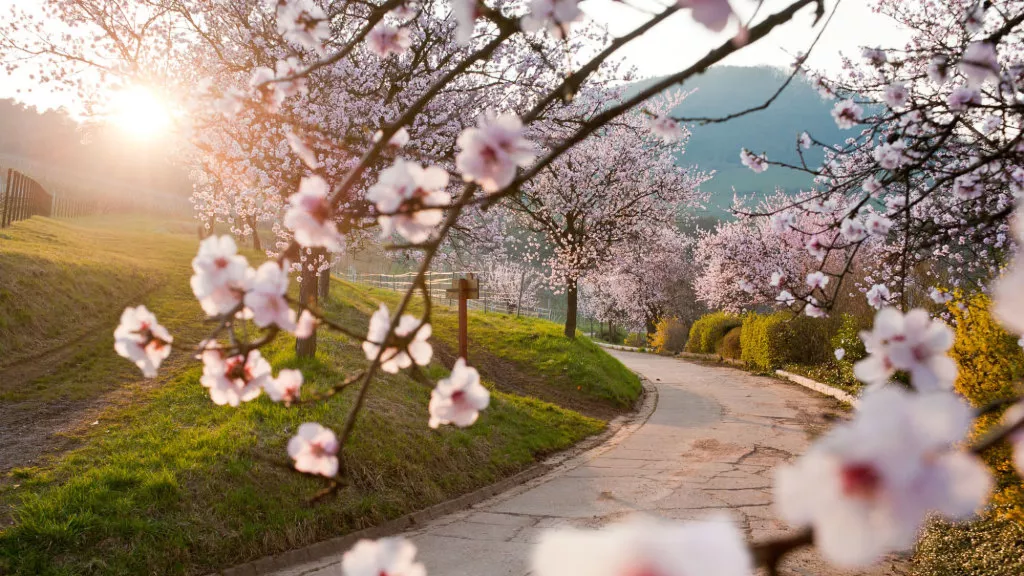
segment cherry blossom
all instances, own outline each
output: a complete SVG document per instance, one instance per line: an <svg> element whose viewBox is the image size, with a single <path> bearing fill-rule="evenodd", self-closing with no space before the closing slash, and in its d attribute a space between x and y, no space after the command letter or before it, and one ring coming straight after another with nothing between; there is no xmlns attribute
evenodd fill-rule
<svg viewBox="0 0 1024 576"><path fill-rule="evenodd" d="M323 42L330 36L330 29L326 14L313 0L285 0L277 2L277 23L278 31L285 39L306 49L321 53L323 52Z"/></svg>
<svg viewBox="0 0 1024 576"><path fill-rule="evenodd" d="M887 142L880 145L874 150L874 157L881 167L887 170L894 170L904 165L909 159L906 153L906 143L900 140L891 143Z"/></svg>
<svg viewBox="0 0 1024 576"><path fill-rule="evenodd" d="M765 155L756 155L750 152L746 149L742 149L740 153L741 163L755 173L763 173L768 167L767 159Z"/></svg>
<svg viewBox="0 0 1024 576"><path fill-rule="evenodd" d="M826 318L828 315L825 309L821 308L816 298L809 296L806 299L806 304L804 308L804 314L812 318Z"/></svg>
<svg viewBox="0 0 1024 576"><path fill-rule="evenodd" d="M299 398L300 388L303 382L302 371L293 369L285 369L280 371L277 377L265 380L263 386L269 397L275 402L283 402L287 407Z"/></svg>
<svg viewBox="0 0 1024 576"><path fill-rule="evenodd" d="M155 377L161 363L170 355L173 338L165 328L157 322L156 317L143 305L135 307L127 307L122 313L119 324L114 333L114 348L117 354L134 362L142 371L146 379Z"/></svg>
<svg viewBox="0 0 1024 576"><path fill-rule="evenodd" d="M532 574L539 576L564 576L569 575L612 576L656 574L662 576L748 576L753 573L753 563L741 533L727 519L715 518L706 521L682 523L638 517L625 523L615 524L598 531L569 528L546 531L532 554Z"/></svg>
<svg viewBox="0 0 1024 576"><path fill-rule="evenodd" d="M954 194L959 198L963 200L972 200L978 198L982 195L983 191L976 176L969 174L955 178L953 189Z"/></svg>
<svg viewBox="0 0 1024 576"><path fill-rule="evenodd" d="M652 133L661 138L663 142L668 143L677 141L684 136L684 129L680 123L666 115L659 115L651 119L650 126Z"/></svg>
<svg viewBox="0 0 1024 576"><path fill-rule="evenodd" d="M528 32L536 32L545 27L553 37L560 39L567 35L571 24L582 19L583 15L577 4L577 0L531 0L528 14L522 18L521 23L524 30Z"/></svg>
<svg viewBox="0 0 1024 576"><path fill-rule="evenodd" d="M287 446L288 455L294 460L294 468L301 472L331 477L337 474L339 466L338 454L340 447L334 432L317 423L304 423L297 429L297 434L290 439Z"/></svg>
<svg viewBox="0 0 1024 576"><path fill-rule="evenodd" d="M488 406L490 398L489 392L480 382L480 378L477 369L467 366L463 358L458 358L449 377L439 381L432 393L428 408L430 413L429 424L430 428L437 428L441 425L450 424L460 427L470 426L477 420L480 411Z"/></svg>
<svg viewBox="0 0 1024 576"><path fill-rule="evenodd" d="M972 34L980 33L983 30L985 21L985 10L982 2L979 1L967 10L963 18L963 23L967 31Z"/></svg>
<svg viewBox="0 0 1024 576"><path fill-rule="evenodd" d="M837 103L834 107L831 113L837 125L840 129L849 129L854 127L861 119L863 112L863 108L852 100L844 100Z"/></svg>
<svg viewBox="0 0 1024 576"><path fill-rule="evenodd" d="M190 280L191 287L205 312L210 316L231 313L242 303L244 284L249 266L245 257L237 253L237 247L232 236L209 236L201 242L197 256L192 261L193 275Z"/></svg>
<svg viewBox="0 0 1024 576"><path fill-rule="evenodd" d="M865 47L862 51L862 57L871 65L877 67L885 64L888 60L888 56L885 50L878 48L871 48Z"/></svg>
<svg viewBox="0 0 1024 576"><path fill-rule="evenodd" d="M876 213L871 213L866 220L866 229L871 235L878 236L887 236L893 223L886 217Z"/></svg>
<svg viewBox="0 0 1024 576"><path fill-rule="evenodd" d="M450 176L442 168L434 166L425 168L415 162L398 159L392 166L382 171L378 182L367 191L366 198L375 204L381 214L378 218L384 237L395 231L414 244L427 240L434 229L442 221L443 213L438 207L448 206L452 197L445 191Z"/></svg>
<svg viewBox="0 0 1024 576"><path fill-rule="evenodd" d="M805 132L802 132L798 139L800 148L807 150L811 148L812 144L812 139L809 133Z"/></svg>
<svg viewBox="0 0 1024 576"><path fill-rule="evenodd" d="M933 302L943 305L953 300L953 296L949 292L938 289L940 288L932 287L929 293L929 296Z"/></svg>
<svg viewBox="0 0 1024 576"><path fill-rule="evenodd" d="M841 361L845 357L846 353L845 349L843 348L838 348L834 350L834 355L836 359L836 360Z"/></svg>
<svg viewBox="0 0 1024 576"><path fill-rule="evenodd" d="M410 142L410 135L404 126L394 133L388 142L388 145L395 148L401 148ZM383 132L379 130L374 134L373 141L377 142L383 137Z"/></svg>
<svg viewBox="0 0 1024 576"><path fill-rule="evenodd" d="M796 300L792 293L787 290L783 290L777 295L776 301L787 306L791 306Z"/></svg>
<svg viewBox="0 0 1024 576"><path fill-rule="evenodd" d="M867 566L886 554L912 548L926 515L934 511L954 520L968 518L983 505L993 485L987 469L977 456L951 449L969 432L972 414L968 405L954 395L945 393L917 394L894 388L884 388L866 393L853 421L833 429L793 464L778 469L775 482L776 506L783 519L792 525L813 527L816 546L829 561L846 568Z"/></svg>
<svg viewBox="0 0 1024 576"><path fill-rule="evenodd" d="M420 327L421 321L410 315L403 315L394 333L395 338L406 339L416 330L415 336L403 351L391 346L385 346L381 359L380 367L384 371L392 374L410 366L414 363L421 366L429 364L432 354L432 347L427 341L433 332L429 323ZM378 310L371 316L367 339L361 345L368 360L375 360L380 352L381 346L387 343L391 322L389 309L382 303Z"/></svg>
<svg viewBox="0 0 1024 576"><path fill-rule="evenodd" d="M870 356L854 365L854 372L857 378L866 383L876 385L884 384L898 369L910 373L913 386L922 391L948 390L952 388L957 376L957 365L947 354L953 343L953 333L943 322L929 318L928 313L922 309L914 309L905 315L895 308L884 308L876 314L873 331L862 331L860 335Z"/></svg>
<svg viewBox="0 0 1024 576"><path fill-rule="evenodd" d="M342 560L342 571L345 576L426 576L427 572L423 564L415 562L416 548L414 544L405 538L395 537L376 540L363 539L357 542L354 547L344 553Z"/></svg>
<svg viewBox="0 0 1024 576"><path fill-rule="evenodd" d="M1014 261L1004 275L997 281L993 290L994 305L993 310L995 316L1003 325L1016 334L1024 336L1024 252L1017 252ZM1020 220L1018 214L1018 220L1013 228L1018 245L1024 245L1024 221Z"/></svg>
<svg viewBox="0 0 1024 576"><path fill-rule="evenodd" d="M979 90L965 86L954 89L947 98L947 103L950 109L954 111L962 111L966 109L968 104L981 105L981 95Z"/></svg>
<svg viewBox="0 0 1024 576"><path fill-rule="evenodd" d="M829 278L822 271L816 271L807 275L806 279L806 283L812 290L816 288L824 289L829 282Z"/></svg>
<svg viewBox="0 0 1024 576"><path fill-rule="evenodd" d="M978 88L990 78L998 78L1000 68L994 45L988 42L974 42L965 51L959 67L961 71L967 79L969 88Z"/></svg>
<svg viewBox="0 0 1024 576"><path fill-rule="evenodd" d="M298 318L294 332L297 339L303 339L311 337L316 330L317 320L315 316L308 310L303 310Z"/></svg>
<svg viewBox="0 0 1024 576"><path fill-rule="evenodd" d="M709 29L715 32L719 32L723 31L727 24L733 13L732 9L728 0L677 0L677 4L681 7L691 9L691 15L694 20Z"/></svg>
<svg viewBox="0 0 1024 576"><path fill-rule="evenodd" d="M452 13L454 16L457 24L456 31L456 38L459 43L464 44L469 43L473 35L477 19L483 15L481 7L480 0L452 0Z"/></svg>
<svg viewBox="0 0 1024 576"><path fill-rule="evenodd" d="M1018 402L1006 410L1003 416L1003 424L1008 427L1017 427L1010 435L1008 439L1012 447L1013 459L1014 464L1019 474L1024 477L1024 428L1021 424L1024 420L1024 402ZM1024 338L1022 338L1020 344L1024 348Z"/></svg>
<svg viewBox="0 0 1024 576"><path fill-rule="evenodd" d="M399 55L405 52L411 46L412 40L408 29L396 27L382 22L373 28L366 37L366 41L368 46L372 52L383 58L391 54Z"/></svg>
<svg viewBox="0 0 1024 576"><path fill-rule="evenodd" d="M866 294L867 301L870 306L878 310L889 303L891 299L891 294L887 286L880 284L874 284Z"/></svg>
<svg viewBox="0 0 1024 576"><path fill-rule="evenodd" d="M885 88L883 99L890 108L897 110L904 108L907 104L909 100L909 94L906 85L902 83L895 83Z"/></svg>
<svg viewBox="0 0 1024 576"><path fill-rule="evenodd" d="M226 357L221 349L214 348L203 351L201 356L204 365L200 383L209 390L211 398L215 404L236 407L242 402L247 402L258 397L262 389L271 378L271 367L258 350L253 350L244 355L240 354Z"/></svg>
<svg viewBox="0 0 1024 576"><path fill-rule="evenodd" d="M296 326L296 312L290 308L285 297L288 289L289 280L286 261L283 265L275 261L269 261L262 264L255 272L251 272L246 281L246 292L244 298L244 303L247 309L251 314L253 322L258 326L263 327L274 325L286 331L294 331Z"/></svg>
<svg viewBox="0 0 1024 576"><path fill-rule="evenodd" d="M949 78L949 60L947 56L943 54L938 54L932 57L927 69L927 73L930 80L939 85L945 84Z"/></svg>
<svg viewBox="0 0 1024 576"><path fill-rule="evenodd" d="M329 187L326 181L318 176L302 178L298 192L289 197L289 207L283 219L284 225L294 233L296 241L304 247L322 247L335 252L343 252L343 242L337 230L336 224L331 218L331 210L328 198Z"/></svg>
<svg viewBox="0 0 1024 576"><path fill-rule="evenodd" d="M864 239L868 233L864 225L859 220L847 218L843 221L840 229L841 233L846 240L850 242L858 242Z"/></svg>
<svg viewBox="0 0 1024 576"><path fill-rule="evenodd" d="M478 183L486 192L496 192L511 183L515 176L517 167L526 166L532 162L535 156L534 145L523 136L523 127L519 118L512 114L495 115L490 113L480 118L477 127L468 128L458 137L457 144L461 150L456 157L456 169L461 172L465 180Z"/></svg>
<svg viewBox="0 0 1024 576"><path fill-rule="evenodd" d="M786 278L786 274L780 271L776 271L771 274L769 285L773 287L778 287L782 285Z"/></svg>

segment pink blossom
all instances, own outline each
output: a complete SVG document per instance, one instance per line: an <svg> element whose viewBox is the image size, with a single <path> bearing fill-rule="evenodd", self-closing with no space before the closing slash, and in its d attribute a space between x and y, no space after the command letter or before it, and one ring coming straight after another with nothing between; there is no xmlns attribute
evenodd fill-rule
<svg viewBox="0 0 1024 576"><path fill-rule="evenodd" d="M870 213L866 220L866 228L869 233L874 236L887 236L892 226L891 220L877 213Z"/></svg>
<svg viewBox="0 0 1024 576"><path fill-rule="evenodd" d="M536 32L546 27L553 37L561 39L567 36L571 24L582 19L583 15L577 4L577 0L531 0L529 6L529 13L521 19L522 29L527 32Z"/></svg>
<svg viewBox="0 0 1024 576"><path fill-rule="evenodd" d="M303 339L311 337L316 329L317 321L316 317L308 310L303 310L298 319L294 333L295 337L298 339Z"/></svg>
<svg viewBox="0 0 1024 576"><path fill-rule="evenodd" d="M844 238L850 242L858 242L867 237L867 231L863 223L858 220L851 218L846 218L841 224L840 231Z"/></svg>
<svg viewBox="0 0 1024 576"><path fill-rule="evenodd" d="M968 104L980 105L981 101L981 94L975 89L966 86L954 89L950 94L947 100L948 107L954 111L961 111L966 109Z"/></svg>
<svg viewBox="0 0 1024 576"><path fill-rule="evenodd" d="M857 123L861 121L863 110L861 106L851 100L844 100L837 103L834 107L831 113L837 125L840 129L849 129L854 127Z"/></svg>
<svg viewBox="0 0 1024 576"><path fill-rule="evenodd" d="M440 381L432 392L428 408L430 413L429 426L437 429L440 425L451 424L460 427L470 426L477 420L480 411L488 407L490 396L489 391L481 385L477 369L467 366L463 358L458 358L449 377Z"/></svg>
<svg viewBox="0 0 1024 576"><path fill-rule="evenodd" d="M709 29L715 32L720 32L724 30L733 12L728 0L677 0L677 4L683 8L690 8L692 18L697 22Z"/></svg>
<svg viewBox="0 0 1024 576"><path fill-rule="evenodd" d="M651 119L650 126L652 133L659 137L666 143L676 142L684 136L684 129L677 121L666 115L659 115Z"/></svg>
<svg viewBox="0 0 1024 576"><path fill-rule="evenodd" d="M417 2L410 0L401 4L390 13L393 17L399 20L408 20L414 17L419 13L420 7Z"/></svg>
<svg viewBox="0 0 1024 576"><path fill-rule="evenodd" d="M968 174L956 178L954 181L953 190L954 194L961 200L972 200L980 197L983 193L983 189L979 183L976 176Z"/></svg>
<svg viewBox="0 0 1024 576"><path fill-rule="evenodd" d="M122 313L119 324L114 332L114 349L119 355L132 361L140 368L147 379L155 377L161 363L170 355L173 338L165 328L157 322L156 317L143 305L135 307L127 307Z"/></svg>
<svg viewBox="0 0 1024 576"><path fill-rule="evenodd" d="M209 236L201 242L197 256L192 261L193 275L190 280L192 290L205 312L211 316L229 313L242 303L244 283L249 267L245 257L237 253L237 247L232 236Z"/></svg>
<svg viewBox="0 0 1024 576"><path fill-rule="evenodd" d="M303 247L323 247L334 252L343 252L343 242L332 217L331 205L328 199L329 187L326 181L318 176L302 178L298 192L288 197L289 207L284 217L283 224L294 233L296 241Z"/></svg>
<svg viewBox="0 0 1024 576"><path fill-rule="evenodd" d="M889 290L885 285L875 283L867 293L866 296L869 305L877 310L888 304L891 298L891 294Z"/></svg>
<svg viewBox="0 0 1024 576"><path fill-rule="evenodd" d="M288 41L298 45L303 48L319 53L324 53L323 43L330 35L330 27L325 12L312 0L278 0L277 5L277 24L278 32Z"/></svg>
<svg viewBox="0 0 1024 576"><path fill-rule="evenodd" d="M947 56L939 54L934 56L930 61L927 72L930 79L937 84L941 85L946 83L949 78L949 60Z"/></svg>
<svg viewBox="0 0 1024 576"><path fill-rule="evenodd" d="M883 50L879 48L869 48L865 47L862 51L862 57L870 64L877 67L887 63L887 53Z"/></svg>
<svg viewBox="0 0 1024 576"><path fill-rule="evenodd" d="M262 389L271 377L271 367L258 350L252 350L246 355L237 355L225 358L222 350L214 348L205 350L202 354L204 369L199 382L208 389L212 400L217 405L229 405L234 407L258 397Z"/></svg>
<svg viewBox="0 0 1024 576"><path fill-rule="evenodd" d="M303 377L301 371L293 369L285 369L280 371L277 377L265 380L263 386L269 397L275 402L283 402L287 407L299 398L300 388L303 382Z"/></svg>
<svg viewBox="0 0 1024 576"><path fill-rule="evenodd" d="M399 55L405 52L411 46L412 40L408 28L400 28L381 22L376 25L366 36L366 41L367 45L373 53L383 58L391 54Z"/></svg>
<svg viewBox="0 0 1024 576"><path fill-rule="evenodd" d="M805 248L808 253L820 261L826 257L828 253L828 247L823 243L819 237L815 236L806 241Z"/></svg>
<svg viewBox="0 0 1024 576"><path fill-rule="evenodd" d="M531 573L537 576L619 576L632 575L685 576L748 576L754 573L752 559L740 531L724 518L714 518L708 521L683 523L645 518L638 518L625 523L616 524L596 531L565 528L544 532L533 554Z"/></svg>
<svg viewBox="0 0 1024 576"><path fill-rule="evenodd" d="M791 306L796 300L792 293L786 290L782 290L779 294L776 299L777 302L787 306Z"/></svg>
<svg viewBox="0 0 1024 576"><path fill-rule="evenodd" d="M300 425L295 436L290 439L287 448L288 454L294 461L294 466L297 471L306 473L332 477L337 474L339 463L337 455L340 448L334 432L316 423L305 423Z"/></svg>
<svg viewBox="0 0 1024 576"><path fill-rule="evenodd" d="M838 348L834 350L834 355L836 359L836 360L841 361L845 356L846 352L844 348Z"/></svg>
<svg viewBox="0 0 1024 576"><path fill-rule="evenodd" d="M807 300L803 313L812 318L824 318L828 316L827 312L822 308L814 297L809 296L805 299Z"/></svg>
<svg viewBox="0 0 1024 576"><path fill-rule="evenodd" d="M279 328L288 331L295 331L295 312L290 307L285 297L287 292L289 280L286 261L283 266L274 260L263 263L255 272L250 271L246 281L246 293L244 297L244 304L252 316L253 322L260 327L275 325Z"/></svg>
<svg viewBox="0 0 1024 576"><path fill-rule="evenodd" d="M443 212L440 208L449 204L452 197L445 191L449 178L448 173L440 167L432 166L425 168L417 163L399 158L391 167L382 171L378 182L367 191L366 199L375 203L377 211L382 214L378 218L384 236L389 236L395 230L412 243L425 242L443 218Z"/></svg>
<svg viewBox="0 0 1024 576"><path fill-rule="evenodd" d="M456 39L458 43L463 44L469 43L473 35L477 19L483 15L479 0L452 0L452 12L456 21Z"/></svg>
<svg viewBox="0 0 1024 576"><path fill-rule="evenodd" d="M949 292L941 290L935 287L932 287L929 293L930 298L937 304L943 305L951 301L953 297Z"/></svg>
<svg viewBox="0 0 1024 576"><path fill-rule="evenodd" d="M983 2L980 1L975 3L972 7L968 9L964 15L963 23L968 33L975 34L983 31L985 20L985 12Z"/></svg>
<svg viewBox="0 0 1024 576"><path fill-rule="evenodd" d="M816 271L807 275L806 282L807 286L812 290L817 289L823 289L829 284L829 277L820 271Z"/></svg>
<svg viewBox="0 0 1024 576"><path fill-rule="evenodd" d="M990 78L998 78L1000 68L994 44L987 42L973 42L965 51L959 66L960 70L967 79L969 88L978 88Z"/></svg>
<svg viewBox="0 0 1024 576"><path fill-rule="evenodd" d="M397 130L388 141L388 145L395 148L403 148L410 140L410 136L405 127L402 127ZM383 135L383 131L379 130L373 136L373 142L379 142Z"/></svg>
<svg viewBox="0 0 1024 576"><path fill-rule="evenodd" d="M291 131L287 131L285 135L290 147L305 165L311 169L318 169L320 165L316 155L300 137Z"/></svg>
<svg viewBox="0 0 1024 576"><path fill-rule="evenodd" d="M777 271L772 273L769 284L773 287L780 287L786 278L785 272Z"/></svg>
<svg viewBox="0 0 1024 576"><path fill-rule="evenodd" d="M768 167L766 155L756 155L743 148L740 154L741 163L756 173L763 173Z"/></svg>
<svg viewBox="0 0 1024 576"><path fill-rule="evenodd" d="M924 309L915 309L905 315L895 308L884 308L876 315L873 330L860 333L869 356L854 366L854 372L857 378L868 384L878 385L886 383L897 369L910 373L912 386L922 391L951 390L957 375L957 365L947 354L953 343L953 332L939 320L932 320Z"/></svg>
<svg viewBox="0 0 1024 576"><path fill-rule="evenodd" d="M519 118L512 114L493 115L488 113L479 120L478 126L464 130L457 139L457 145L461 149L456 158L456 169L463 174L464 180L476 182L487 192L496 192L511 183L515 177L517 167L524 167L530 164L535 156L535 147L523 135L523 127Z"/></svg>
<svg viewBox="0 0 1024 576"><path fill-rule="evenodd" d="M806 150L811 148L812 144L812 140L808 132L802 132L799 138L798 143L801 148Z"/></svg>
<svg viewBox="0 0 1024 576"><path fill-rule="evenodd" d="M386 346L381 356L381 370L390 373L395 373L414 364L422 366L429 364L432 354L432 347L427 341L433 332L429 323L420 327L421 321L410 315L403 315L394 333L395 338L407 338L416 330L416 335L404 350L391 346ZM367 339L361 344L367 359L372 361L376 359L382 345L387 344L391 321L389 311L385 305L381 304L378 310L371 316Z"/></svg>
<svg viewBox="0 0 1024 576"><path fill-rule="evenodd" d="M845 568L865 567L889 553L912 548L925 517L935 511L950 519L966 519L984 504L993 484L986 467L976 456L954 449L970 429L971 409L953 394L915 394L893 387L867 392L853 421L833 429L792 465L783 466L776 472L775 491L777 508L784 520L792 525L813 527L816 546L830 562Z"/></svg>
<svg viewBox="0 0 1024 576"><path fill-rule="evenodd" d="M883 99L890 108L897 110L904 108L907 104L909 99L909 93L905 84L901 83L894 83L884 89Z"/></svg>
<svg viewBox="0 0 1024 576"><path fill-rule="evenodd" d="M901 139L891 143L887 142L879 145L874 151L874 158L884 170L894 170L901 167L906 164L909 159L905 153L906 145Z"/></svg>
<svg viewBox="0 0 1024 576"><path fill-rule="evenodd" d="M416 548L408 539L398 537L380 539L375 541L365 539L358 541L353 548L345 552L342 558L342 570L344 576L426 576L426 570L423 564L415 562Z"/></svg>

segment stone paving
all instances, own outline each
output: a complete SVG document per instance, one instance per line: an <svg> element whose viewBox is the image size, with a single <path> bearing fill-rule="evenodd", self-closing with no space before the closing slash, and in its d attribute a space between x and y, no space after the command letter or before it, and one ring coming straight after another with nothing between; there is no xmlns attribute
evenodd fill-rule
<svg viewBox="0 0 1024 576"><path fill-rule="evenodd" d="M772 514L770 485L773 468L807 449L812 437L828 427L830 419L841 416L834 401L794 385L729 368L701 365L653 355L613 351L627 366L649 378L658 388L658 405L648 421L624 439L621 434L612 441L585 454L556 471L466 510L445 516L405 535L413 540L431 576L523 576L529 573L530 548L544 529L558 526L599 527L637 513L686 520L724 514L733 518L754 540L785 534L790 530ZM782 573L803 576L849 575L825 565L810 549L788 558ZM341 576L339 555L279 572L276 576ZM891 574L891 566L861 574Z"/></svg>

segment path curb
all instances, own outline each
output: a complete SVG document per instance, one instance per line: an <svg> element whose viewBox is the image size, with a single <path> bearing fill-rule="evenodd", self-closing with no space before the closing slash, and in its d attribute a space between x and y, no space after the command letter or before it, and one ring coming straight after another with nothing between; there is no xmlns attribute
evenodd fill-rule
<svg viewBox="0 0 1024 576"><path fill-rule="evenodd" d="M694 359L724 363L740 367L745 367L746 365L743 361L731 358L727 358L717 354L710 354L686 352L682 352L678 354L678 358L690 359Z"/></svg>
<svg viewBox="0 0 1024 576"><path fill-rule="evenodd" d="M212 573L206 576L260 576L320 560L352 547L359 539L375 539L393 535L419 527L439 517L471 507L562 468L571 462L595 450L619 436L627 436L644 424L657 407L658 389L648 380L640 375L643 392L636 402L634 412L613 418L601 433L584 439L572 446L506 479L455 498L398 518L380 525L326 540L300 549L291 550Z"/></svg>
<svg viewBox="0 0 1024 576"><path fill-rule="evenodd" d="M800 385L825 395L847 403L855 407L859 406L859 399L844 391L829 385L821 383L803 376L782 370L775 370L776 375L780 376Z"/></svg>
<svg viewBox="0 0 1024 576"><path fill-rule="evenodd" d="M605 343L596 340L592 340L592 342L600 347L608 349L640 353L649 353L643 349L635 347Z"/></svg>

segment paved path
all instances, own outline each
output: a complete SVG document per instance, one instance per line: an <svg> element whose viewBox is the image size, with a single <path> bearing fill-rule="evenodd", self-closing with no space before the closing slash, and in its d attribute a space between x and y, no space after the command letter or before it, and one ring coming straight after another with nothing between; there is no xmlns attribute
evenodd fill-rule
<svg viewBox="0 0 1024 576"><path fill-rule="evenodd" d="M659 388L658 405L648 422L623 439L621 433L611 442L585 454L555 472L459 513L450 514L405 535L414 541L431 576L525 576L531 545L545 528L559 526L598 527L638 512L676 519L699 519L715 513L731 515L754 540L788 532L786 527L772 516L770 483L772 468L807 449L811 437L827 427L837 412L835 402L794 385L728 368L701 365L652 355L613 351L628 367L645 375ZM821 576L843 574L824 565L810 550L791 557L783 573L801 576ZM339 556L282 572L278 576L340 576Z"/></svg>

